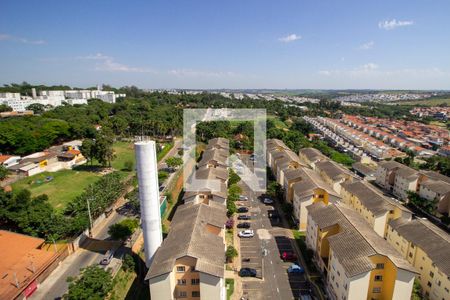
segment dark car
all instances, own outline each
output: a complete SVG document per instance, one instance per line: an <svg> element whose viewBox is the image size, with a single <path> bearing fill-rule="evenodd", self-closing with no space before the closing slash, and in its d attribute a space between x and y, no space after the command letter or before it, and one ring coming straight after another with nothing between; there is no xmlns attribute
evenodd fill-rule
<svg viewBox="0 0 450 300"><path fill-rule="evenodd" d="M246 215L240 215L236 218L239 220L250 220L250 216Z"/></svg>
<svg viewBox="0 0 450 300"><path fill-rule="evenodd" d="M241 268L240 272L239 270L239 275L242 277L256 277L257 272L256 271L255 269L249 268Z"/></svg>
<svg viewBox="0 0 450 300"><path fill-rule="evenodd" d="M241 222L243 223L239 223L237 226L237 228L250 228L250 226L251 226L249 222Z"/></svg>
<svg viewBox="0 0 450 300"><path fill-rule="evenodd" d="M244 213L248 212L248 208L246 207L239 207L237 210L238 213Z"/></svg>
<svg viewBox="0 0 450 300"><path fill-rule="evenodd" d="M281 254L281 259L284 261L296 261L297 259L297 257L295 253L288 251L286 251Z"/></svg>
<svg viewBox="0 0 450 300"><path fill-rule="evenodd" d="M230 219L227 220L225 224L226 228L229 229L233 228L234 222L234 220L230 218Z"/></svg>
<svg viewBox="0 0 450 300"><path fill-rule="evenodd" d="M268 213L269 218L275 218L273 219L279 218L279 215L277 211L275 210L269 210Z"/></svg>

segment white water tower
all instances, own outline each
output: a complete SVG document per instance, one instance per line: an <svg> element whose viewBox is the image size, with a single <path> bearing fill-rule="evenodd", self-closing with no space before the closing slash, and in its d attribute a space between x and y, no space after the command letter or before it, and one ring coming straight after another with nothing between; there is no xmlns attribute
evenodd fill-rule
<svg viewBox="0 0 450 300"><path fill-rule="evenodd" d="M156 153L156 145L155 141L142 141L134 143L135 149L137 168L137 172L139 188L140 207L141 213L141 222L143 231L145 254L145 258L147 267L150 267L151 262L156 251L162 242L162 230L160 208L160 203L158 177L158 173Z"/></svg>

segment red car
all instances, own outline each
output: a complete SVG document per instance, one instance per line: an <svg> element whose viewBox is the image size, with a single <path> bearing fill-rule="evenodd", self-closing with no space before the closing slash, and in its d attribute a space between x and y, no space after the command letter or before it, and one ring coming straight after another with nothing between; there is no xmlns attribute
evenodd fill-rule
<svg viewBox="0 0 450 300"><path fill-rule="evenodd" d="M281 255L281 259L284 261L296 261L297 259L297 257L295 253L291 252L283 252Z"/></svg>

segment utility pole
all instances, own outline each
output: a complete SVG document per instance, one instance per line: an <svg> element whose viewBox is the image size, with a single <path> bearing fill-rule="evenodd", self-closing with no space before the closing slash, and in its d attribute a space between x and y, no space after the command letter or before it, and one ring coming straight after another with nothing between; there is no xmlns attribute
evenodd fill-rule
<svg viewBox="0 0 450 300"><path fill-rule="evenodd" d="M90 200L92 200L92 196L93 188L91 184L91 193L90 197L86 198L87 204L88 213L89 217L89 237L92 237L92 228L93 224L91 212L90 207Z"/></svg>

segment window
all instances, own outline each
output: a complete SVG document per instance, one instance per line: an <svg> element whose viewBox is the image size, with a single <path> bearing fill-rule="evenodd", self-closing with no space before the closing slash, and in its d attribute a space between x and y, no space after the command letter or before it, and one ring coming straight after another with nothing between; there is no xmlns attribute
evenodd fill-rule
<svg viewBox="0 0 450 300"><path fill-rule="evenodd" d="M411 259L413 256L413 255L410 251L409 256Z"/></svg>
<svg viewBox="0 0 450 300"><path fill-rule="evenodd" d="M441 286L441 282L440 279L437 283L438 286Z"/></svg>
<svg viewBox="0 0 450 300"><path fill-rule="evenodd" d="M434 276L434 274L431 270L429 274L432 279Z"/></svg>
<svg viewBox="0 0 450 300"><path fill-rule="evenodd" d="M337 270L337 275L340 276L340 272L338 271Z"/></svg>
<svg viewBox="0 0 450 300"><path fill-rule="evenodd" d="M200 291L193 291L192 293L192 297L200 297Z"/></svg>
<svg viewBox="0 0 450 300"><path fill-rule="evenodd" d="M178 285L186 285L186 280L184 279L178 279L177 282Z"/></svg>
<svg viewBox="0 0 450 300"><path fill-rule="evenodd" d="M381 293L381 287L374 287L373 289L373 293Z"/></svg>
<svg viewBox="0 0 450 300"><path fill-rule="evenodd" d="M179 297L182 298L186 298L187 296L187 292L185 291L180 291L179 293Z"/></svg>
<svg viewBox="0 0 450 300"><path fill-rule="evenodd" d="M199 285L200 281L199 279L191 279L191 284L194 285Z"/></svg>
<svg viewBox="0 0 450 300"><path fill-rule="evenodd" d="M428 287L432 287L432 283L429 281L428 280L427 285Z"/></svg>
<svg viewBox="0 0 450 300"><path fill-rule="evenodd" d="M177 272L185 272L185 266L177 266Z"/></svg>
<svg viewBox="0 0 450 300"><path fill-rule="evenodd" d="M196 272L195 266L192 266L191 268L191 272Z"/></svg>
<svg viewBox="0 0 450 300"><path fill-rule="evenodd" d="M384 263L377 263L376 265L376 269L384 269Z"/></svg>
<svg viewBox="0 0 450 300"><path fill-rule="evenodd" d="M382 281L382 275L375 275L374 280L377 281Z"/></svg>

